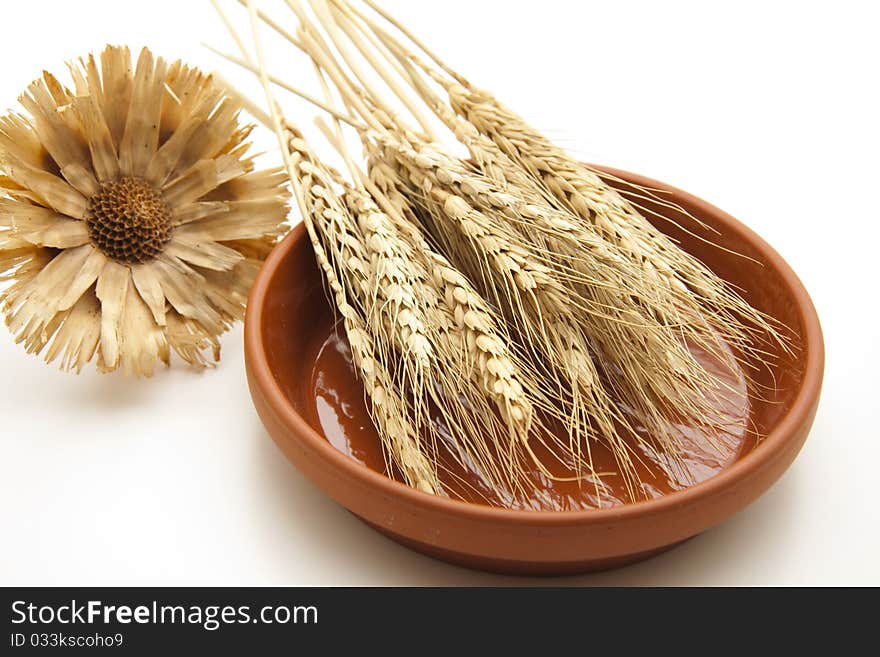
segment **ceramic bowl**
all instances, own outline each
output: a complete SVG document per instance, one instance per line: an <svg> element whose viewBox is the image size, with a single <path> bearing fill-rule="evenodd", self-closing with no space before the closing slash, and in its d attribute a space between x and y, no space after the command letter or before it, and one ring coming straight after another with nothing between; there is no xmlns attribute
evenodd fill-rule
<svg viewBox="0 0 880 657"><path fill-rule="evenodd" d="M626 172L602 168L625 195L632 191L627 182L654 189L704 223L709 229L659 203L651 208L677 221L681 228L659 218L651 221L726 280L738 286L746 299L754 306L779 319L797 332L796 356L780 360L773 372L779 392L753 405L752 418L766 438L717 475L690 488L645 501L599 510L575 511L523 511L488 507L424 494L363 465L334 448L309 418L308 344L330 309L305 231L300 224L271 252L251 291L245 322L245 352L248 381L254 404L268 432L288 459L325 493L378 530L405 545L436 558L479 569L518 574L569 574L613 567L637 561L667 549L725 520L764 493L792 463L808 435L818 404L824 365L823 342L818 318L808 294L791 268L765 241L734 218L699 198L660 182ZM748 258L739 257L702 241L708 239Z"/></svg>

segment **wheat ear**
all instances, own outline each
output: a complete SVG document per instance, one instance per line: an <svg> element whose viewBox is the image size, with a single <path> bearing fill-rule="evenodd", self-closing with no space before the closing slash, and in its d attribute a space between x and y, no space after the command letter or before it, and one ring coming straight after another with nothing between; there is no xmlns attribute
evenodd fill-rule
<svg viewBox="0 0 880 657"><path fill-rule="evenodd" d="M442 495L443 491L435 466L422 447L421 439L407 418L406 399L395 393L392 374L377 359L372 337L367 329L365 315L349 303L349 293L345 288L338 267L345 264L343 258L330 259L313 219L318 217L329 220L344 216L345 208L324 183L326 172L299 133L285 124L271 91L258 29L258 15L252 0L247 0L247 4L258 63L259 76L270 108L272 125L276 133L289 177L318 262L324 274L343 320L353 356L370 401L370 410L386 452L400 469L406 482L413 487L427 493Z"/></svg>
<svg viewBox="0 0 880 657"><path fill-rule="evenodd" d="M575 458L578 468L585 467L593 473L589 439L606 440L618 461L621 473L632 492L637 481L629 447L624 439L626 423L604 391L590 353L590 344L571 317L572 298L548 268L538 263L526 240L496 213L484 212L476 208L449 186L449 172L439 165L434 154L427 156L411 144L392 141L387 135L382 138L384 145L382 157L392 158L400 178L406 181L414 202L427 208L432 218L431 229L455 265L469 276L523 335L529 359L550 365L542 375L544 395L562 400L563 424L568 431L568 444L562 447ZM585 444L587 456L581 454Z"/></svg>
<svg viewBox="0 0 880 657"><path fill-rule="evenodd" d="M462 110L467 104L456 99L477 94L462 77L452 74L453 82L435 71L366 19L375 32L372 46L399 60L398 68L425 101L466 146L489 183L462 171L454 182L470 201L487 210L503 208L511 220L522 225L524 216L530 218L525 231L533 239L542 230L546 251L581 273L595 271L596 253L611 252L613 266L602 275L611 285L588 284L581 289L586 299L610 312L593 314L586 331L595 338L607 364L606 373L618 396L629 401L642 422L663 442L673 422L683 419L717 433L725 430L726 419L716 409L729 391L692 356L690 346L703 350L733 373L737 371L735 356L723 345L726 341L743 352L761 352L750 340L749 324L773 332L768 323L696 260L680 250L635 211L623 198L586 168L568 159L560 165L564 152L555 148L554 157L524 163L521 148L504 147L503 132L523 123L513 113L494 114L495 122L477 120L475 111ZM545 181L565 176L564 164L586 169L591 186L587 194L572 184L545 185ZM341 1L334 1L346 32L362 52L368 51L353 27L355 16L364 17ZM452 108L438 98L417 73L410 60L448 90ZM544 199L566 215L534 208ZM640 345L651 357L644 360L631 346ZM520 197L493 191L492 182ZM592 204L570 202L580 194ZM498 102L488 102L488 113L495 111ZM590 222L580 216L588 209ZM677 277L681 271L690 287ZM596 240L607 248L595 249ZM709 305L708 320L702 306ZM468 119L463 122L453 109ZM531 134L534 143L541 135Z"/></svg>
<svg viewBox="0 0 880 657"><path fill-rule="evenodd" d="M417 387L414 394L415 413L405 391L388 368L390 346L377 347L377 328L391 330L411 357L403 359L411 368L410 385L423 385L424 379L423 368L428 367L426 349L419 333L402 312L397 312L368 293L378 288L379 279L363 251L361 237L352 230L355 222L332 189L301 136L290 133L288 141L296 174L304 193L308 215L315 226L314 249L344 323L349 344L368 396L372 415L387 453L411 486L435 494L440 494L442 489L433 458L428 452L419 429L426 422L419 410L421 397ZM359 308L350 302L352 298L360 299Z"/></svg>
<svg viewBox="0 0 880 657"><path fill-rule="evenodd" d="M372 297L379 297L381 309L397 308L389 319L400 324L398 347L405 359L414 338L425 356L426 372L433 386L427 391L436 413L444 424L456 430L456 438L451 446L463 467L477 467L498 497L522 497L524 487L520 458L523 451L529 452L529 433L532 426L532 403L525 391L520 368L508 355L505 340L494 332L494 323L487 306L469 289L464 278L430 247L416 226L407 219L410 208L391 202L351 161L339 132L332 131L319 121L325 135L343 157L354 181L344 194L349 208L356 218L381 289L364 290ZM426 429L434 442L439 437L436 424L430 423ZM462 301L463 292L471 296Z"/></svg>
<svg viewBox="0 0 880 657"><path fill-rule="evenodd" d="M502 332L500 320L464 275L450 263L447 258L435 250L418 227L419 220L412 217L413 208L400 191L394 173L382 163L376 163L370 169L370 176L377 189L395 210L401 229L405 231L417 254L430 274L433 287L439 294L443 308L454 328L454 335L458 346L456 362L463 363L467 375L475 379L485 394L495 402L499 412L515 426L516 434L528 436L533 411L531 402L526 394L523 382L527 375L524 368L516 359L509 347L510 338Z"/></svg>

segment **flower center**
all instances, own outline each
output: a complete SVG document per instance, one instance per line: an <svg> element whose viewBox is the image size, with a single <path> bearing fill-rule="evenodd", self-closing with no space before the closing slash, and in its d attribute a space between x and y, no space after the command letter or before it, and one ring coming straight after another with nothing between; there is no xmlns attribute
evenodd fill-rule
<svg viewBox="0 0 880 657"><path fill-rule="evenodd" d="M107 256L122 263L129 264L143 263L152 259L162 252L171 238L171 212L158 189L138 177L125 177L112 182L104 183L99 191L89 199L86 221L89 236L93 244Z"/></svg>

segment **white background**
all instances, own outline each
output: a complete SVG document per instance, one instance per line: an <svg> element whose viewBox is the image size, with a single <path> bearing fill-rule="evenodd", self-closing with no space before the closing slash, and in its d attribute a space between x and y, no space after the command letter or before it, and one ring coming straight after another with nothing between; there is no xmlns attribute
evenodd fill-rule
<svg viewBox="0 0 880 657"><path fill-rule="evenodd" d="M590 160L637 171L687 189L737 216L772 243L802 277L821 315L827 346L825 389L814 429L795 465L766 496L729 521L665 555L622 570L561 580L526 580L481 574L443 564L410 552L375 533L328 499L291 467L265 433L252 407L244 376L240 327L225 336L220 367L198 376L179 365L145 382L87 372L77 377L44 365L0 333L0 584L136 584L495 585L511 583L631 584L652 585L880 584L880 502L875 475L880 464L876 369L880 367L878 285L878 71L880 57L870 3L738 2L516 2L457 0L410 2L385 0L386 5L459 68L579 155ZM233 50L207 1L161 0L21 2L5 8L0 53L0 107L12 107L21 89L44 68L64 73L63 61L111 43L150 44L155 52L220 70L256 95L246 76L201 48L201 40ZM269 43L270 57L286 62L282 73L316 91L298 55ZM306 123L314 112L298 104L289 110ZM265 133L257 137L258 146L272 152L274 139ZM248 30L244 14L229 8L242 30Z"/></svg>

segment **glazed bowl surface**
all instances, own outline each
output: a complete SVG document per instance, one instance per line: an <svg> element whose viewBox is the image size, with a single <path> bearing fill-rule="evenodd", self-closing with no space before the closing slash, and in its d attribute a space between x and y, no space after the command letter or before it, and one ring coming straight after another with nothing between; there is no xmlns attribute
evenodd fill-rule
<svg viewBox="0 0 880 657"><path fill-rule="evenodd" d="M381 532L414 549L446 561L490 571L523 574L570 574L624 565L663 551L725 520L764 493L792 463L806 439L818 405L824 366L824 347L818 318L806 290L786 262L761 238L727 213L688 193L638 174L598 167L624 195L635 193L629 182L648 188L687 211L690 217L669 208L667 203L639 202L676 223L648 216L658 227L739 290L752 305L788 325L796 336L793 355L781 358L766 376L776 390L752 401L751 419L764 438L716 475L692 487L653 499L598 510L570 511L509 510L428 495L396 481L340 452L326 439L314 417L309 371L314 367L314 333L325 329L332 314L304 227L301 223L271 252L252 289L245 319L245 359L249 386L255 407L270 436L290 461L329 496Z"/></svg>

